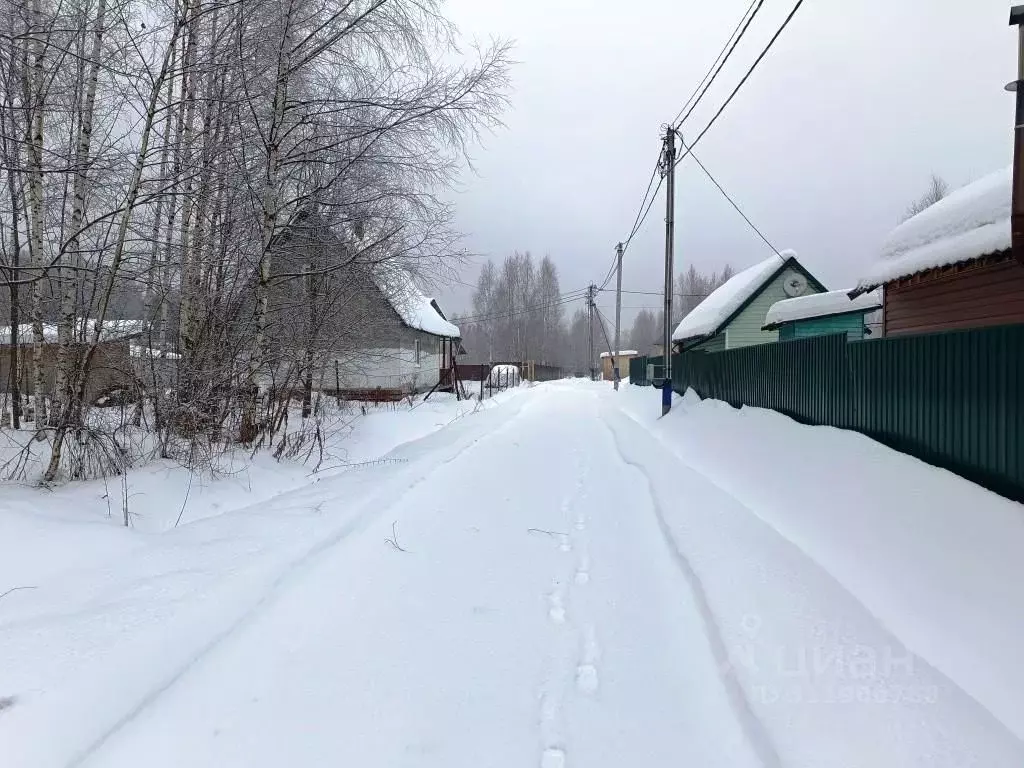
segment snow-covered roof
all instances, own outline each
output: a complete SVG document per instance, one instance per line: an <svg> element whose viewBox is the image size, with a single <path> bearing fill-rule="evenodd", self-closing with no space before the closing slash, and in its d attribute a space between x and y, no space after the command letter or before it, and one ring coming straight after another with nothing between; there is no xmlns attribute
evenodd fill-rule
<svg viewBox="0 0 1024 768"><path fill-rule="evenodd" d="M621 350L615 354L618 356L638 356L639 352L635 350ZM600 353L600 358L606 358L610 357L610 353L607 351Z"/></svg>
<svg viewBox="0 0 1024 768"><path fill-rule="evenodd" d="M888 237L882 247L879 259L859 281L855 291L865 291L886 283L930 269L968 261L1009 249L1011 245L1010 213L1011 209L1012 168L1008 167L980 179L958 190L899 225Z"/></svg>
<svg viewBox="0 0 1024 768"><path fill-rule="evenodd" d="M682 320L676 328L672 337L674 342L713 334L784 265L786 261L796 255L793 251L784 251L738 273L714 291L687 315Z"/></svg>
<svg viewBox="0 0 1024 768"><path fill-rule="evenodd" d="M100 334L100 341L109 341L133 337L145 333L147 326L147 321L141 320L110 319L103 322ZM96 320L89 318L76 318L73 338L91 342L93 336ZM34 339L31 323L19 324L18 331L19 343L24 344L31 344ZM43 337L45 342L54 343L58 341L58 324L44 323L43 328ZM1 326L0 331L0 344L10 344L11 332L10 326Z"/></svg>
<svg viewBox="0 0 1024 768"><path fill-rule="evenodd" d="M782 323L854 312L869 312L879 308L882 303L879 289L858 296L854 300L849 298L850 288L822 293L812 294L781 300L772 305L766 315L764 329L769 330Z"/></svg>
<svg viewBox="0 0 1024 768"><path fill-rule="evenodd" d="M170 351L162 350L142 345L131 344L130 347L130 356L134 358L149 358L175 360L180 359L180 354Z"/></svg>
<svg viewBox="0 0 1024 768"><path fill-rule="evenodd" d="M433 299L425 296L415 284L410 274L405 270L392 265L379 266L374 272L375 282L404 323L411 328L441 337L460 338L461 334L459 328L446 320L439 312Z"/></svg>

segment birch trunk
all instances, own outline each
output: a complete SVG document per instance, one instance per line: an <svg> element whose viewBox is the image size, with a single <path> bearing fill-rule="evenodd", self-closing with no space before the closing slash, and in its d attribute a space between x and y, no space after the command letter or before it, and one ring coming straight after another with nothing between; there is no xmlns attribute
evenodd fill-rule
<svg viewBox="0 0 1024 768"><path fill-rule="evenodd" d="M33 399L35 428L40 431L47 422L44 359L44 338L42 296L42 270L45 265L43 250L43 218L44 196L43 180L44 118L45 94L43 59L44 53L41 0L31 0L31 33L28 38L32 59L31 71L27 66L24 71L26 81L24 90L29 102L28 119L26 123L26 134L28 185L28 239L30 261L37 271L32 286L32 298L31 315L33 335Z"/></svg>
<svg viewBox="0 0 1024 768"><path fill-rule="evenodd" d="M195 370L194 355L197 348L196 325L195 264L195 257L190 239L194 207L192 196L192 182L193 172L192 149L196 94L196 75L194 68L198 39L198 17L201 10L201 0L196 0L194 7L186 0L186 12L194 20L190 27L183 59L183 108L179 134L182 157L182 170L184 174L184 183L181 193L181 216L179 242L181 253L181 296L179 326L180 345L183 355L182 362L186 379L184 388L187 398L191 399L194 381L190 373Z"/></svg>
<svg viewBox="0 0 1024 768"><path fill-rule="evenodd" d="M166 302L166 263L170 253L161 254L161 234L166 194L158 194L150 238L150 254L149 277L146 284L144 305L146 318L152 323L156 313L154 305L159 295L159 308ZM163 144L160 157L158 187L167 184L169 167L171 159L171 132L172 126L175 78L173 72L177 57L176 46L172 51L170 66L172 73L167 79L165 102L166 111L163 122L162 135ZM173 209L173 199L169 202Z"/></svg>
<svg viewBox="0 0 1024 768"><path fill-rule="evenodd" d="M291 73L292 35L291 31L293 6L287 2L282 21L282 31L272 105L272 116L267 137L267 155L261 204L262 210L261 247L255 295L255 336L250 351L246 381L248 388L252 391L243 421L242 440L248 442L255 438L256 427L255 423L257 374L266 357L268 316L269 312L269 288L271 273L271 244L277 227L278 217L282 134Z"/></svg>
<svg viewBox="0 0 1024 768"><path fill-rule="evenodd" d="M124 256L129 226L136 207L142 184L142 174L148 160L149 146L158 109L159 98L170 72L170 61L184 22L180 19L175 19L171 38L165 51L160 70L151 87L146 107L145 117L141 129L140 143L126 195L118 221L109 273L100 301L92 336L82 362L82 370L88 370L100 341L101 331ZM59 456L67 431L67 424L61 424L55 432L53 452ZM86 379L82 376L77 379L73 402L80 406L84 398ZM58 464L52 460L43 478L50 482L56 475Z"/></svg>
<svg viewBox="0 0 1024 768"><path fill-rule="evenodd" d="M8 191L10 203L12 250L9 274L11 278L8 284L10 307L9 389L12 400L11 426L16 430L21 428L22 402L21 382L20 325L21 292L19 282L22 276L20 269L21 243L21 210L22 201L19 189L17 169L21 167L21 152L20 143L12 140L16 133L15 124L16 120L11 93L8 89L3 108L0 112L0 131L2 135L3 161L6 166ZM13 50L10 55L10 72L14 71L15 56ZM9 28L14 29L13 10Z"/></svg>
<svg viewBox="0 0 1024 768"><path fill-rule="evenodd" d="M69 236L62 255L62 298L58 331L59 335L56 399L59 424L67 424L82 410L74 401L74 394L77 389L77 379L88 375L86 370L79 368L80 359L72 343L75 330L77 283L75 266L80 263L80 241L89 187L89 167L94 113L105 28L107 0L99 0L92 36L92 45L88 55L88 66L78 120L78 139L74 159L75 173L72 192L73 201ZM59 451L53 451L47 477L55 472L60 460Z"/></svg>

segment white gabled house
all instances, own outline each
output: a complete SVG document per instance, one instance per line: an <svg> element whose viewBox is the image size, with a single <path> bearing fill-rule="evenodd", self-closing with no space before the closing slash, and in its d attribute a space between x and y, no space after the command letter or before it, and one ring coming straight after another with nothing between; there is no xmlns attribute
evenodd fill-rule
<svg viewBox="0 0 1024 768"><path fill-rule="evenodd" d="M425 296L405 270L393 267L375 269L372 284L379 292L382 299L380 311L382 315L374 324L374 331L366 341L365 347L339 360L339 383L342 390L385 389L406 392L424 392L438 384L444 372L448 371L461 348L460 329L446 319L436 300Z"/></svg>
<svg viewBox="0 0 1024 768"><path fill-rule="evenodd" d="M315 210L307 208L297 213L272 243L274 272L268 314L272 331L271 347L275 367L271 369L271 382L281 386L295 386L287 380L301 367L308 387L357 397L368 390L383 391L389 400L402 393L425 391L437 385L451 386L446 377L461 349L460 330L446 319L437 302L423 293L406 267L407 262L381 249L360 249L357 238L329 222Z"/></svg>

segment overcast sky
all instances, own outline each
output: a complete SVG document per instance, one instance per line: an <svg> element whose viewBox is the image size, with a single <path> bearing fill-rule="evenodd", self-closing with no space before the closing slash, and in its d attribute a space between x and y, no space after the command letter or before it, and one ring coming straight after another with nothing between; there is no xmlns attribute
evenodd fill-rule
<svg viewBox="0 0 1024 768"><path fill-rule="evenodd" d="M794 248L804 266L830 288L851 287L909 201L924 190L933 171L957 187L1011 162L1013 97L1002 89L1016 72L1016 32L1008 26L1009 1L995 0L807 0L790 25L695 152L776 248ZM618 242L628 234L660 147L660 127L675 115L712 62L750 0L449 0L448 13L467 38L499 37L515 41L512 102L502 129L473 152L477 174L466 174L457 201L459 225L471 250L498 259L515 250L552 255L559 267L563 292L603 280ZM771 253L692 162L682 164L677 183L676 272L692 263L708 273L728 263L742 269ZM690 139L703 128L792 7L794 0L768 0L722 74L682 131ZM663 284L663 192L624 260L624 288L659 291ZM457 289L442 295L449 312L467 308L470 289ZM623 306L657 305L658 297L631 296ZM474 283L476 266L467 269L463 279Z"/></svg>

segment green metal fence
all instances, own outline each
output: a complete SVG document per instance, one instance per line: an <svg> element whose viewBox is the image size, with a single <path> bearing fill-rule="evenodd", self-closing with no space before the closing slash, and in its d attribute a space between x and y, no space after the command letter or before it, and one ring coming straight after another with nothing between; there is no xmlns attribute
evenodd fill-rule
<svg viewBox="0 0 1024 768"><path fill-rule="evenodd" d="M843 334L748 347L717 353L691 352L673 356L673 387L678 393L692 387L700 396L723 400L735 406L748 405L774 409L802 422L856 430L905 453L950 470L1018 501L1024 501L1024 325L848 342ZM646 375L634 380L631 364L631 381L646 385Z"/></svg>
<svg viewBox="0 0 1024 768"><path fill-rule="evenodd" d="M647 368L649 363L654 366L655 376L659 375L663 366L663 356L657 356L649 357L641 356L630 359L629 368L630 383L642 386L647 386L655 383L647 378Z"/></svg>

